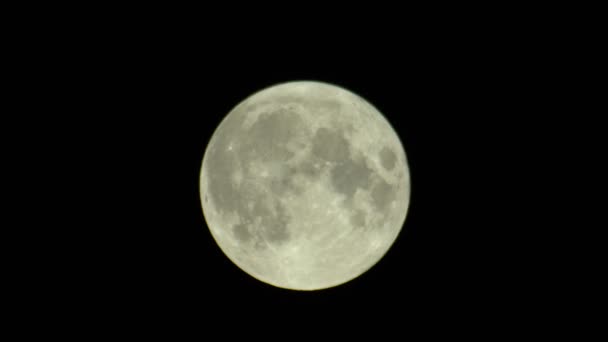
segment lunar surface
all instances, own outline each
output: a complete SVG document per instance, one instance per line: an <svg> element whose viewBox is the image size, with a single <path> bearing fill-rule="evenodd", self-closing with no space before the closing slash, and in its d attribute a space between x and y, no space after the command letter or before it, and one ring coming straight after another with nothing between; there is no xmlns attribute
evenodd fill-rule
<svg viewBox="0 0 608 342"><path fill-rule="evenodd" d="M200 177L200 190L203 212L212 236L225 255L241 269L258 280L278 287L296 290L318 290L343 284L366 272L382 258L396 239L405 221L410 199L410 176L405 152L400 140L391 125L376 108L361 97L343 88L325 83L305 81L278 84L255 93L236 106L222 121L212 136L204 155Z"/></svg>

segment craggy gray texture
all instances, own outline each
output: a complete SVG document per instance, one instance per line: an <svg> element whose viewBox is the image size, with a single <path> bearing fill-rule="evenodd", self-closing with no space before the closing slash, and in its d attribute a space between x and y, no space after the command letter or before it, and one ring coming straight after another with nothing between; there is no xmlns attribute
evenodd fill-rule
<svg viewBox="0 0 608 342"><path fill-rule="evenodd" d="M358 97L332 86L310 82L296 82L288 84L261 92L241 103L224 119L212 138L205 154L201 179L203 209L211 230L222 249L240 267L257 278L277 286L298 289L319 289L343 283L362 273L380 258L394 240L404 220L409 201L409 173L406 165L398 156L402 151L399 140L380 114Z"/></svg>
<svg viewBox="0 0 608 342"><path fill-rule="evenodd" d="M278 110L262 117L248 130L239 138L239 155L245 162L254 160L258 160L264 162L272 161L283 162L291 158L294 155L286 147L287 142L293 137L299 123L298 116L292 112L284 110Z"/></svg>
<svg viewBox="0 0 608 342"><path fill-rule="evenodd" d="M366 164L362 162L358 162L351 159L348 159L337 164L331 171L331 178L334 189L339 193L344 194L347 198L351 198L359 187L360 188L367 189L369 185L369 182L372 170L368 168Z"/></svg>
<svg viewBox="0 0 608 342"><path fill-rule="evenodd" d="M260 183L251 181L256 177L248 167L254 162L269 163L278 163L277 167L282 167L281 163L291 158L294 154L286 148L286 144L293 136L293 131L297 129L299 119L295 114L284 111L278 111L260 118L249 130L242 129L243 115L237 112L223 123L223 130L214 136L214 143L209 153L208 173L210 178L209 191L217 210L222 213L232 212L239 215L241 222L233 226L235 237L241 241L264 240L268 243L280 243L289 239L287 225L290 220L281 203L262 188ZM282 194L291 187L289 179L284 175L273 175L269 181L268 189L277 194ZM242 169L243 179L240 185L235 184L232 177L235 170ZM257 219L261 228L254 232L253 224ZM265 245L257 243L258 248Z"/></svg>
<svg viewBox="0 0 608 342"><path fill-rule="evenodd" d="M386 211L387 207L395 197L395 190L386 182L382 180L375 184L372 190L371 194L373 201L373 203L377 209L381 211Z"/></svg>
<svg viewBox="0 0 608 342"><path fill-rule="evenodd" d="M351 216L351 223L356 227L364 227L366 222L366 215L363 211L359 210L358 210L353 214Z"/></svg>
<svg viewBox="0 0 608 342"><path fill-rule="evenodd" d="M391 171L394 167L396 162L396 156L394 152L390 149L386 147L383 147L380 152L379 154L382 166L387 170Z"/></svg>
<svg viewBox="0 0 608 342"><path fill-rule="evenodd" d="M350 158L349 147L348 141L341 135L338 132L332 131L324 127L321 127L316 131L312 141L313 146L312 151L313 155L325 161L334 162L340 162L345 161Z"/></svg>

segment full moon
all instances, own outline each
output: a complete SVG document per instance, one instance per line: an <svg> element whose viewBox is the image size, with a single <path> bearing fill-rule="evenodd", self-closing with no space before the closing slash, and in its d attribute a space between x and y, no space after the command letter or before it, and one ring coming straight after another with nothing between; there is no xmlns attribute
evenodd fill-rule
<svg viewBox="0 0 608 342"><path fill-rule="evenodd" d="M350 281L370 269L385 255L396 239L405 221L410 201L410 175L405 151L397 134L386 118L370 103L358 95L342 87L315 81L297 81L279 84L260 90L242 101L225 116L211 137L204 154L200 176L200 191L203 213L212 236L223 253L239 268L256 279L277 287L295 290L317 290L337 286Z"/></svg>

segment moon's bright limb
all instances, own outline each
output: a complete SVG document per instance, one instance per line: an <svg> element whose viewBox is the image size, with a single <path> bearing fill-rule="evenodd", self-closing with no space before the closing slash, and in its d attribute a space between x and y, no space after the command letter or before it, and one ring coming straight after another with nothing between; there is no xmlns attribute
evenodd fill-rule
<svg viewBox="0 0 608 342"><path fill-rule="evenodd" d="M224 119L214 133L205 152L200 177L201 198L204 215L213 237L225 255L244 271L257 279L278 287L299 290L316 290L340 285L359 276L380 260L394 242L404 223L410 199L410 179L406 155L400 140L390 124L378 110L364 99L345 89L325 83L306 81L279 84L259 91L238 104Z"/></svg>

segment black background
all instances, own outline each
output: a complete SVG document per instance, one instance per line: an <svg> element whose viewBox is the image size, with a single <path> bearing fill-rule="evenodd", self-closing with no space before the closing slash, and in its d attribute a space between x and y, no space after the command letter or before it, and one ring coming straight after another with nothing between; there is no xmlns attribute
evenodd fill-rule
<svg viewBox="0 0 608 342"><path fill-rule="evenodd" d="M538 118L530 99L537 95L545 57L536 53L544 41L528 35L514 36L512 30L486 22L469 25L459 21L391 20L385 27L370 29L369 23L348 28L314 29L294 23L279 23L262 32L239 28L227 34L225 25L163 16L133 20L100 20L80 32L73 23L59 31L39 32L39 51L47 59L32 58L32 67L43 77L39 87L55 90L45 101L56 113L41 120L60 127L53 139L59 144L40 148L56 152L46 165L57 179L60 192L65 199L66 225L75 228L64 235L64 260L49 277L63 295L57 295L80 319L113 327L181 326L185 329L213 329L215 322L232 324L236 334L247 323L265 331L285 324L314 332L319 326L336 327L357 333L359 327L406 327L438 332L482 326L508 330L504 324L528 324L537 309L538 291L532 280L537 271L524 256L534 220L521 220L531 209L526 203L534 193L521 194L528 161L534 158L525 144ZM398 239L382 260L365 274L343 285L321 291L303 292L281 289L256 281L229 261L214 242L205 223L199 197L199 173L206 144L223 117L241 100L266 86L293 80L316 80L340 85L366 98L383 113L396 130L406 151L411 174L411 200L406 222Z"/></svg>

